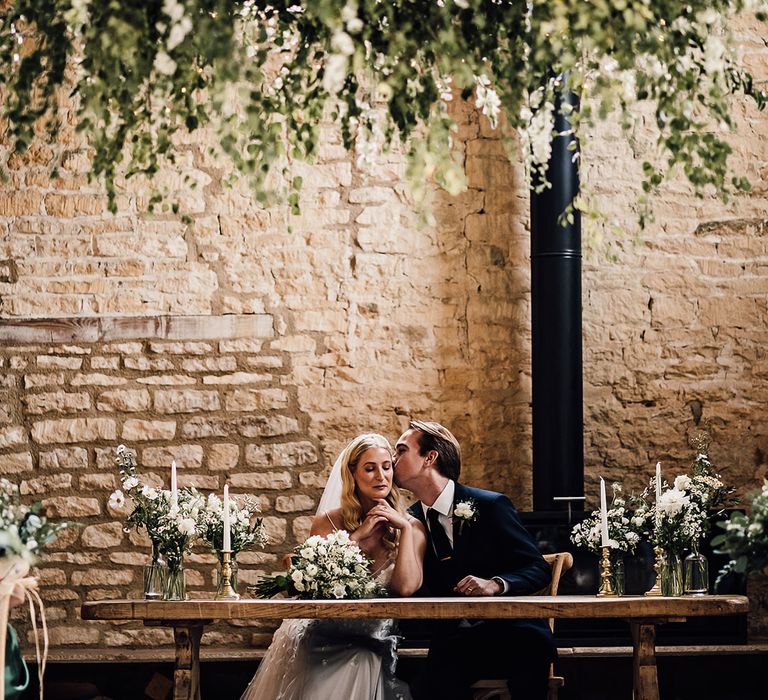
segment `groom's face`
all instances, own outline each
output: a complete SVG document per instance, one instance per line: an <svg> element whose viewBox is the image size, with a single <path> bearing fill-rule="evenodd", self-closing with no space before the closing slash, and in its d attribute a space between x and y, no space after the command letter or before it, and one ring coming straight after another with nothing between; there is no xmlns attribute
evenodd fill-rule
<svg viewBox="0 0 768 700"><path fill-rule="evenodd" d="M424 468L425 462L425 458L419 454L420 448L418 439L420 431L413 429L409 429L401 436L396 445L396 453L394 461L394 477L396 484L407 488L409 483L415 478L417 478Z"/></svg>

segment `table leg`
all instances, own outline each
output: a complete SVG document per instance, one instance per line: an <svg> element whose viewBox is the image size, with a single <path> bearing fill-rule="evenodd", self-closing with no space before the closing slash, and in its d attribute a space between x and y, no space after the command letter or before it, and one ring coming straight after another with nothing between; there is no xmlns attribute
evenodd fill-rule
<svg viewBox="0 0 768 700"><path fill-rule="evenodd" d="M633 643L633 676L634 700L659 700L659 692L655 648L656 624L645 621L631 621L631 628Z"/></svg>
<svg viewBox="0 0 768 700"><path fill-rule="evenodd" d="M200 642L204 626L200 624L174 625L174 635L176 651L176 657L174 673L174 681L173 700L201 700L199 662Z"/></svg>

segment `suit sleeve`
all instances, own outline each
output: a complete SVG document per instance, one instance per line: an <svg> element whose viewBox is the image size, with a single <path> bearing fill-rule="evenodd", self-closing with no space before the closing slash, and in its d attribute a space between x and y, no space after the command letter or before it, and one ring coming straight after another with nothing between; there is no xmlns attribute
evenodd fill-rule
<svg viewBox="0 0 768 700"><path fill-rule="evenodd" d="M551 568L543 558L534 541L523 525L515 508L507 497L501 494L492 502L489 514L493 531L493 546L498 555L497 564L499 569L493 574L504 581L506 585L505 595L511 596L533 594L542 589L551 582Z"/></svg>

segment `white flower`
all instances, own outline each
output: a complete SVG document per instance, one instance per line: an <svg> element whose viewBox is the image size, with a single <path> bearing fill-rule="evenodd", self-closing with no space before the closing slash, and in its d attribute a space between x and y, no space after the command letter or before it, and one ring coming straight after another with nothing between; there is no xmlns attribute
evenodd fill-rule
<svg viewBox="0 0 768 700"><path fill-rule="evenodd" d="M685 491L689 489L692 482L691 478L686 475L680 475L675 478L674 483L674 488L680 491Z"/></svg>
<svg viewBox="0 0 768 700"><path fill-rule="evenodd" d="M301 570L296 569L292 572L291 577L295 584L297 584L303 580L304 576Z"/></svg>
<svg viewBox="0 0 768 700"><path fill-rule="evenodd" d="M351 37L345 32L339 30L334 33L331 40L331 46L334 52L334 53L346 56L351 56L354 52L354 43Z"/></svg>
<svg viewBox="0 0 768 700"><path fill-rule="evenodd" d="M454 516L466 521L474 519L476 516L476 508L473 501L463 501L456 504L453 513Z"/></svg>
<svg viewBox="0 0 768 700"><path fill-rule="evenodd" d="M190 537L194 536L195 532L195 520L191 518L181 518L178 522L178 529L181 534Z"/></svg>
<svg viewBox="0 0 768 700"><path fill-rule="evenodd" d="M176 62L164 51L159 51L156 55L155 60L153 65L155 70L165 75L170 76L174 74L177 68Z"/></svg>
<svg viewBox="0 0 768 700"><path fill-rule="evenodd" d="M181 21L173 25L169 34L166 44L169 51L174 49L181 43L192 28L192 21L186 16L181 19Z"/></svg>
<svg viewBox="0 0 768 700"><path fill-rule="evenodd" d="M116 490L110 497L108 502L108 506L114 510L120 510L125 504L125 497L121 490Z"/></svg>
<svg viewBox="0 0 768 700"><path fill-rule="evenodd" d="M126 478L123 482L123 487L128 491L134 489L140 483L136 477L131 476Z"/></svg>
<svg viewBox="0 0 768 700"><path fill-rule="evenodd" d="M26 522L26 526L27 530L35 530L39 529L42 525L42 521L37 515L33 514L27 518Z"/></svg>
<svg viewBox="0 0 768 700"><path fill-rule="evenodd" d="M660 511L664 513L669 517L673 517L677 514L690 503L690 498L682 491L674 488L667 491L662 494L657 505Z"/></svg>
<svg viewBox="0 0 768 700"><path fill-rule="evenodd" d="M331 592L334 597L338 599L343 598L346 592L345 586L339 582L338 584L334 585Z"/></svg>
<svg viewBox="0 0 768 700"><path fill-rule="evenodd" d="M164 0L163 7L163 11L172 21L177 22L184 16L184 6L176 0Z"/></svg>
<svg viewBox="0 0 768 700"><path fill-rule="evenodd" d="M323 77L323 88L330 94L338 94L342 88L347 74L347 65L348 61L346 56L339 54L331 54L328 58L325 64L325 69Z"/></svg>

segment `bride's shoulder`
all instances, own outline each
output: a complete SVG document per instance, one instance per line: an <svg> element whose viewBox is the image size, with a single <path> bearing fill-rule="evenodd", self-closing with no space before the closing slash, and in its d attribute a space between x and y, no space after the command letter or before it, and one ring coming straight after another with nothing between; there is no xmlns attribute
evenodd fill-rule
<svg viewBox="0 0 768 700"><path fill-rule="evenodd" d="M313 521L311 528L311 535L326 535L340 528L341 518L341 508L318 512Z"/></svg>

